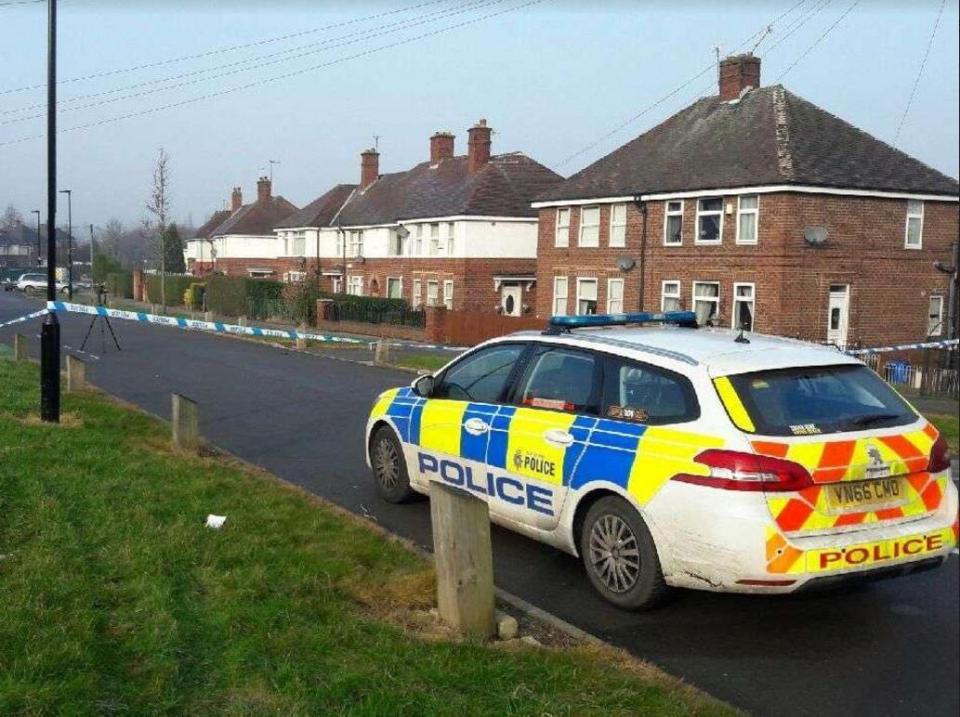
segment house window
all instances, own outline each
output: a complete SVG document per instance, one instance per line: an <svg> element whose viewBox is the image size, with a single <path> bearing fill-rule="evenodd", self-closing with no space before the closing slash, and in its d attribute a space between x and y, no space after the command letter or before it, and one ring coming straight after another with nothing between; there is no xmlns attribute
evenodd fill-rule
<svg viewBox="0 0 960 717"><path fill-rule="evenodd" d="M579 238L579 246L584 247L599 247L600 211L599 207L583 207L581 210L581 216Z"/></svg>
<svg viewBox="0 0 960 717"><path fill-rule="evenodd" d="M943 296L934 295L929 297L929 303L927 336L939 336L943 335L943 322L944 300Z"/></svg>
<svg viewBox="0 0 960 717"><path fill-rule="evenodd" d="M607 314L618 314L623 312L623 305L624 279L608 279L607 300Z"/></svg>
<svg viewBox="0 0 960 717"><path fill-rule="evenodd" d="M333 293L338 294L342 292L342 278L336 277L332 279L332 289Z"/></svg>
<svg viewBox="0 0 960 717"><path fill-rule="evenodd" d="M363 277L358 275L348 276L347 285L347 293L351 295L361 296L364 294L363 281Z"/></svg>
<svg viewBox="0 0 960 717"><path fill-rule="evenodd" d="M626 204L613 204L610 210L610 227L609 246L614 248L625 247L626 233Z"/></svg>
<svg viewBox="0 0 960 717"><path fill-rule="evenodd" d="M567 277L554 277L552 315L557 316L563 316L567 314L568 281Z"/></svg>
<svg viewBox="0 0 960 717"><path fill-rule="evenodd" d="M555 247L569 247L570 212L572 211L568 208L558 208L556 216Z"/></svg>
<svg viewBox="0 0 960 717"><path fill-rule="evenodd" d="M907 212L905 232L905 248L918 249L922 248L922 238L924 207L923 202L918 200L908 200L907 205Z"/></svg>
<svg viewBox="0 0 960 717"><path fill-rule="evenodd" d="M389 235L389 256L403 256L405 252L404 241L396 229L391 229Z"/></svg>
<svg viewBox="0 0 960 717"><path fill-rule="evenodd" d="M738 199L737 230L736 242L740 244L757 244L758 210L759 200L758 195L741 195Z"/></svg>
<svg viewBox="0 0 960 717"><path fill-rule="evenodd" d="M719 296L720 284L715 282L693 282L693 304L697 322L701 325L715 325L718 317L719 309Z"/></svg>
<svg viewBox="0 0 960 717"><path fill-rule="evenodd" d="M722 220L723 202L722 198L707 198L698 200L697 211L697 235L695 243L700 244L717 244L722 242Z"/></svg>
<svg viewBox="0 0 960 717"><path fill-rule="evenodd" d="M412 298L411 302L412 308L417 309L422 305L422 285L421 280L415 279L412 283Z"/></svg>
<svg viewBox="0 0 960 717"><path fill-rule="evenodd" d="M418 224L415 228L415 236L414 251L415 255L419 256L423 256L423 225Z"/></svg>
<svg viewBox="0 0 960 717"><path fill-rule="evenodd" d="M285 281L293 283L294 282L301 282L305 280L307 275L306 272L298 271L290 271L285 273L284 277Z"/></svg>
<svg viewBox="0 0 960 717"><path fill-rule="evenodd" d="M305 256L305 248L306 246L305 233L301 231L288 233L288 256Z"/></svg>
<svg viewBox="0 0 960 717"><path fill-rule="evenodd" d="M755 319L755 285L752 283L734 283L734 299L732 325L733 329L741 329L745 331L753 331Z"/></svg>
<svg viewBox="0 0 960 717"><path fill-rule="evenodd" d="M661 307L661 311L677 311L681 310L681 285L680 281L672 280L662 282Z"/></svg>
<svg viewBox="0 0 960 717"><path fill-rule="evenodd" d="M394 277L388 277L387 282L387 298L394 299L402 299L402 278Z"/></svg>
<svg viewBox="0 0 960 717"><path fill-rule="evenodd" d="M427 306L437 306L439 302L439 282L434 280L427 281Z"/></svg>
<svg viewBox="0 0 960 717"><path fill-rule="evenodd" d="M448 310L453 310L454 283L453 280L445 280L443 284L443 303Z"/></svg>
<svg viewBox="0 0 960 717"><path fill-rule="evenodd" d="M343 257L344 253L345 231L341 230L337 230L336 235L336 253L337 257Z"/></svg>
<svg viewBox="0 0 960 717"><path fill-rule="evenodd" d="M597 302L598 283L596 279L577 279L577 315L581 315L596 314Z"/></svg>
<svg viewBox="0 0 960 717"><path fill-rule="evenodd" d="M440 242L440 227L439 223L430 224L430 239L429 250L430 256L436 256L439 254Z"/></svg>
<svg viewBox="0 0 960 717"><path fill-rule="evenodd" d="M359 257L363 256L363 230L355 230L349 232L349 251L351 257Z"/></svg>
<svg viewBox="0 0 960 717"><path fill-rule="evenodd" d="M455 224L449 221L446 225L446 253L449 257L455 255Z"/></svg>
<svg viewBox="0 0 960 717"><path fill-rule="evenodd" d="M682 245L683 204L682 200L680 201L670 201L666 202L665 212L664 233L664 244L670 246Z"/></svg>

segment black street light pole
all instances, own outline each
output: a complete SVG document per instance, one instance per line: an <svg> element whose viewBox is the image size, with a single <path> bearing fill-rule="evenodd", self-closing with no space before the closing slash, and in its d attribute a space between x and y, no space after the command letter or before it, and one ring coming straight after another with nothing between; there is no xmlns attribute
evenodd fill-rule
<svg viewBox="0 0 960 717"><path fill-rule="evenodd" d="M57 13L56 0L48 0L48 12L47 143L47 211L48 215L47 258L47 299L49 303L56 300L56 259L55 222L57 193L56 136L56 25ZM56 313L52 311L44 315L41 330L41 421L59 423L60 415L60 327Z"/></svg>
<svg viewBox="0 0 960 717"><path fill-rule="evenodd" d="M66 189L59 192L67 195L68 203L68 242L67 246L68 256L68 297L71 302L73 298L73 248L72 225L72 189Z"/></svg>
<svg viewBox="0 0 960 717"><path fill-rule="evenodd" d="M42 252L41 236L40 232L41 228L41 210L32 210L31 213L36 214L37 218L37 254L36 258L37 266L41 266L42 262L41 260Z"/></svg>

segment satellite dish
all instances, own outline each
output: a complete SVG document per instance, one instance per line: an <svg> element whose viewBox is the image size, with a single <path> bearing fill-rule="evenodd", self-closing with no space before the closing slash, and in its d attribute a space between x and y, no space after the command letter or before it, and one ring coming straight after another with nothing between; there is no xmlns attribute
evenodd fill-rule
<svg viewBox="0 0 960 717"><path fill-rule="evenodd" d="M632 269L636 265L636 261L629 257L619 257L616 261L617 268L621 271L628 271Z"/></svg>
<svg viewBox="0 0 960 717"><path fill-rule="evenodd" d="M404 225L400 224L396 231L397 235L402 239L405 239L410 236L410 232Z"/></svg>
<svg viewBox="0 0 960 717"><path fill-rule="evenodd" d="M804 230L804 237L806 242L811 246L816 247L820 247L826 242L828 235L828 231L826 227L821 227L809 227Z"/></svg>

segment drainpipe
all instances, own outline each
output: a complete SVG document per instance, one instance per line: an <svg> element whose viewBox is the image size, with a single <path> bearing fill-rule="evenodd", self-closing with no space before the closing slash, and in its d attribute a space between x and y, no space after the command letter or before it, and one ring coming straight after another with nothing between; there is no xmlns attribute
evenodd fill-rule
<svg viewBox="0 0 960 717"><path fill-rule="evenodd" d="M646 257L647 233L647 205L643 200L641 195L637 195L634 199L634 203L642 217L641 234L640 261L639 286L639 311L644 311L645 293L645 279Z"/></svg>

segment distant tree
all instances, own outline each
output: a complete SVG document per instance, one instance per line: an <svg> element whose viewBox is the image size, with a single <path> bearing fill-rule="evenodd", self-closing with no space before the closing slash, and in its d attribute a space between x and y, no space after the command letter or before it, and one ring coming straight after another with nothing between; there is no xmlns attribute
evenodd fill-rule
<svg viewBox="0 0 960 717"><path fill-rule="evenodd" d="M0 217L0 229L4 229L9 230L15 228L18 224L23 222L23 217L19 210L14 205L9 204Z"/></svg>
<svg viewBox="0 0 960 717"><path fill-rule="evenodd" d="M122 267L119 261L100 250L100 246L95 246L92 272L94 281L99 282L105 281L108 274L121 271Z"/></svg>
<svg viewBox="0 0 960 717"><path fill-rule="evenodd" d="M163 239L163 249L165 253L164 267L167 272L181 274L186 273L186 269L184 257L184 246L176 223L171 223L166 230Z"/></svg>
<svg viewBox="0 0 960 717"><path fill-rule="evenodd" d="M170 193L169 156L161 146L153 171L153 184L150 197L146 205L146 209L153 217L152 224L153 234L158 240L158 249L160 264L161 306L164 311L166 307L165 274L167 270L166 265L166 254L164 245L170 208Z"/></svg>

